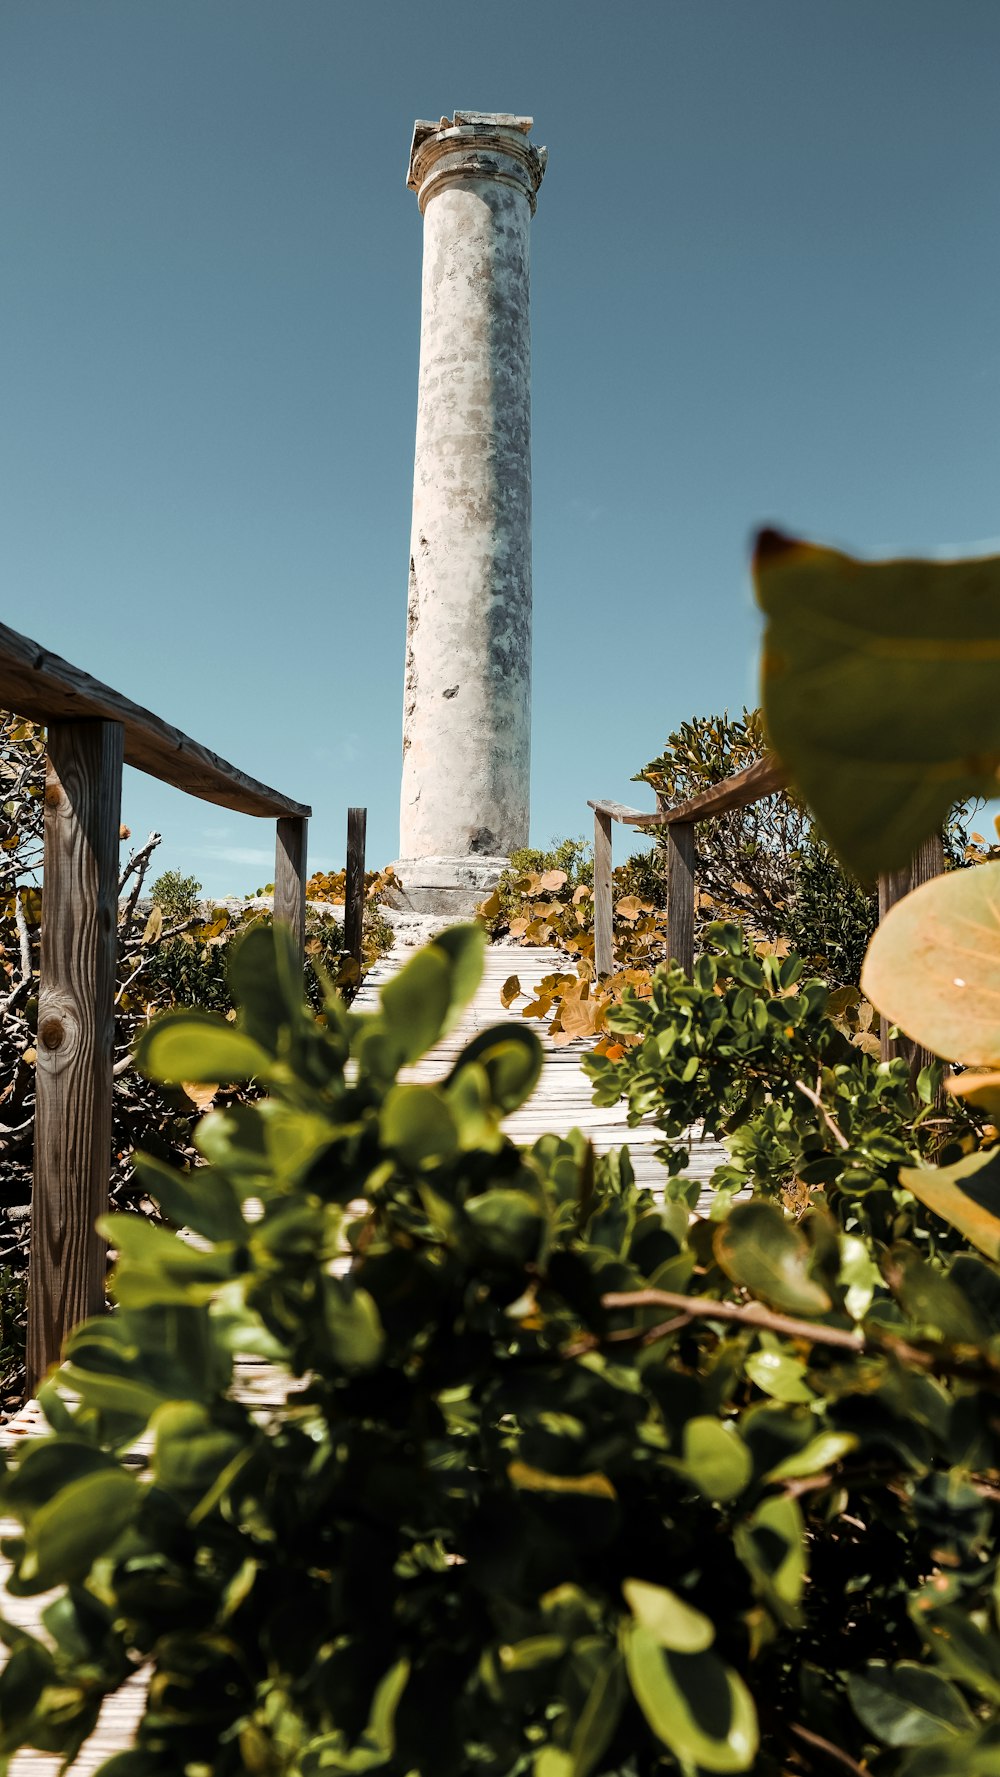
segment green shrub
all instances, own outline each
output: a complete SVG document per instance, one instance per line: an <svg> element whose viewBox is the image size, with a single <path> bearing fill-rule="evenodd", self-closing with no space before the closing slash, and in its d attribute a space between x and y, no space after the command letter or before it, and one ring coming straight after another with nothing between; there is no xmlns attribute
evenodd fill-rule
<svg viewBox="0 0 1000 1777"><path fill-rule="evenodd" d="M379 1771L444 1777L536 1771L541 1777L796 1770L804 1747L903 1777L967 1768L1000 1725L997 1543L1000 1271L973 1251L876 1243L815 1207L796 1223L768 1202L738 1204L715 1228L635 1190L625 1153L596 1163L582 1138L546 1136L522 1153L501 1134L500 1119L532 1090L541 1063L536 1039L518 1025L479 1033L441 1084L399 1084L397 1075L456 1018L478 980L480 937L472 927L443 935L384 988L380 1011L359 1018L330 998L323 1023L308 1013L283 936L252 927L233 954L238 1021L170 1012L141 1037L139 1063L164 1081L252 1077L270 1096L209 1114L197 1133L208 1167L185 1175L144 1160L142 1179L169 1219L201 1237L192 1245L138 1217L111 1217L118 1312L71 1335L65 1367L41 1393L54 1433L30 1443L3 1477L0 1504L23 1528L8 1544L17 1596L61 1589L44 1613L51 1646L4 1623L11 1656L0 1682L0 1750L30 1743L70 1758L92 1729L102 1697L148 1662L151 1694L134 1751L116 1756L108 1777ZM232 1393L237 1356L266 1357L289 1388L286 1404L264 1414ZM120 1459L147 1425L153 1442L148 1477Z"/></svg>

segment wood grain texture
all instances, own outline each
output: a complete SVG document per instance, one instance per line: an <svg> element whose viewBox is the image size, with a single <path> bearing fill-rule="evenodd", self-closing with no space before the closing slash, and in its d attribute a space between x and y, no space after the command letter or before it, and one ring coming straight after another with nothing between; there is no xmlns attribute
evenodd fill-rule
<svg viewBox="0 0 1000 1777"><path fill-rule="evenodd" d="M44 887L37 1042L35 1147L28 1308L27 1365L29 1395L59 1356L65 1334L80 1320L104 1309L105 1246L93 1227L97 1217L107 1211L111 1163L115 965L117 946L118 855L124 734L119 722L56 722L49 725L44 818Z"/></svg>
<svg viewBox="0 0 1000 1777"><path fill-rule="evenodd" d="M696 885L695 880L695 829L693 823L676 823L665 827L665 840L667 859L667 890L668 894L667 935L669 956L690 975L694 964L695 908Z"/></svg>
<svg viewBox="0 0 1000 1777"><path fill-rule="evenodd" d="M291 931L298 947L300 958L304 959L306 902L305 897L308 822L304 817L286 816L277 820L273 915L275 920L285 924Z"/></svg>
<svg viewBox="0 0 1000 1777"><path fill-rule="evenodd" d="M594 867L593 887L594 903L595 965L598 975L611 974L614 963L613 940L612 859L611 814L599 805L595 810Z"/></svg>
<svg viewBox="0 0 1000 1777"><path fill-rule="evenodd" d="M244 813L275 818L285 815L308 817L312 810L251 778L157 716L21 634L0 623L0 707L45 724L57 720L96 719L121 723L125 731L124 762L202 799Z"/></svg>
<svg viewBox="0 0 1000 1777"><path fill-rule="evenodd" d="M658 797L660 805L656 811L644 812L606 800L589 802L589 806L608 814L610 818L625 824L656 828L710 818L748 805L786 786L788 782L788 775L783 766L774 757L766 756L741 772L710 787L682 804L670 808Z"/></svg>
<svg viewBox="0 0 1000 1777"><path fill-rule="evenodd" d="M362 961L365 890L365 859L367 810L363 807L352 807L348 809L345 896L345 947L360 965Z"/></svg>
<svg viewBox="0 0 1000 1777"><path fill-rule="evenodd" d="M883 920L894 905L915 888L944 872L944 850L941 834L932 834L921 843L908 867L881 875L878 880L879 921ZM907 1057L913 1078L934 1059L932 1052L904 1037L890 1038L888 1021L882 1018L880 1028L881 1060L886 1061L901 1055Z"/></svg>

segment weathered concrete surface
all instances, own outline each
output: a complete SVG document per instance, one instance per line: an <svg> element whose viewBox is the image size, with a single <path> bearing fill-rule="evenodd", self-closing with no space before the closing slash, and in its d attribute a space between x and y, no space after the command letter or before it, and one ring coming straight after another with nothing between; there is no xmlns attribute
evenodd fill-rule
<svg viewBox="0 0 1000 1777"><path fill-rule="evenodd" d="M529 233L545 155L528 140L531 119L457 112L453 123L416 124L409 177L424 216L422 317L407 627L399 874L414 907L450 891L448 910L461 913L487 893L509 851L528 842L530 747L531 555ZM473 896L458 864L480 860ZM420 884L417 864L432 860L437 881Z"/></svg>

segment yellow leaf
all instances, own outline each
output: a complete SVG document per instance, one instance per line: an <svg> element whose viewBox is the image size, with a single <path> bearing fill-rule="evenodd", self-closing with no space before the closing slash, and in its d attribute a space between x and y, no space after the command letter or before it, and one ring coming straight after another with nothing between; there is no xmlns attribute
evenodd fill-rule
<svg viewBox="0 0 1000 1777"><path fill-rule="evenodd" d="M567 879L567 874L564 870L554 869L546 872L539 877L539 887L547 892L553 892L565 886Z"/></svg>
<svg viewBox="0 0 1000 1777"><path fill-rule="evenodd" d="M219 1083L182 1082L182 1089L186 1096L197 1109L204 1111L211 1105L219 1088Z"/></svg>
<svg viewBox="0 0 1000 1777"><path fill-rule="evenodd" d="M515 1461L508 1465L508 1475L513 1484L523 1490L594 1496L615 1499L617 1495L613 1484L605 1474L597 1471L578 1476L555 1475L537 1469L521 1461Z"/></svg>
<svg viewBox="0 0 1000 1777"><path fill-rule="evenodd" d="M163 927L163 911L158 905L154 905L149 914L143 933L141 942L145 945L155 943L161 935Z"/></svg>
<svg viewBox="0 0 1000 1777"><path fill-rule="evenodd" d="M512 974L507 978L501 990L501 1002L505 1008L509 1008L513 1001L521 995L521 985L517 974Z"/></svg>

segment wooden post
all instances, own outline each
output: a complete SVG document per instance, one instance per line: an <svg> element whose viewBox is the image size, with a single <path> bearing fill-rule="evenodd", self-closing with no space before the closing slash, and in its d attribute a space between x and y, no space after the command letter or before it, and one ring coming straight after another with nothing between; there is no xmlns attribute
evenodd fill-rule
<svg viewBox="0 0 1000 1777"><path fill-rule="evenodd" d="M689 975L693 972L694 958L695 896L695 826L693 822L675 822L664 827L667 857L667 890L668 894L667 929L669 956Z"/></svg>
<svg viewBox="0 0 1000 1777"><path fill-rule="evenodd" d="M594 961L597 975L612 974L614 966L613 926L611 815L596 809L595 814L594 864Z"/></svg>
<svg viewBox="0 0 1000 1777"><path fill-rule="evenodd" d="M365 902L365 859L367 810L363 807L350 807L348 811L345 904L345 947L361 968L363 961L363 926Z"/></svg>
<svg viewBox="0 0 1000 1777"><path fill-rule="evenodd" d="M294 937L300 957L304 963L305 929L305 894L308 821L303 817L281 817L277 822L274 897L274 920L286 925Z"/></svg>
<svg viewBox="0 0 1000 1777"><path fill-rule="evenodd" d="M59 1356L65 1335L83 1318L102 1311L105 1303L106 1244L95 1231L95 1219L108 1210L111 1163L118 861L124 728L119 722L97 720L51 722L48 729L44 822L44 873L36 1073L35 1143L28 1301L27 1388L29 1398Z"/></svg>
<svg viewBox="0 0 1000 1777"><path fill-rule="evenodd" d="M944 865L943 841L940 834L932 834L920 844L909 867L881 875L878 881L879 922L883 920L894 905L913 889L943 873ZM890 1039L888 1021L882 1018L880 1036L881 1060L887 1061L901 1055L909 1058L911 1073L914 1077L935 1058L930 1051L905 1038Z"/></svg>

